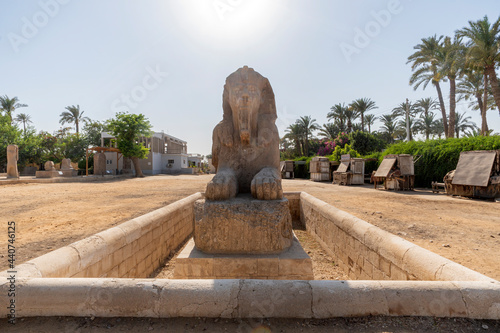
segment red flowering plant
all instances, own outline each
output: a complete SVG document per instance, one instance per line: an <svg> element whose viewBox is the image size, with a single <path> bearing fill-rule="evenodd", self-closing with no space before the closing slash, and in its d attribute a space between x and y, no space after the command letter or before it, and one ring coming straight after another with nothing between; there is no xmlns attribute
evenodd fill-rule
<svg viewBox="0 0 500 333"><path fill-rule="evenodd" d="M334 150L336 145L335 142L331 141L322 140L321 143L320 147L318 151L317 155L321 156L325 156L330 155L332 154Z"/></svg>

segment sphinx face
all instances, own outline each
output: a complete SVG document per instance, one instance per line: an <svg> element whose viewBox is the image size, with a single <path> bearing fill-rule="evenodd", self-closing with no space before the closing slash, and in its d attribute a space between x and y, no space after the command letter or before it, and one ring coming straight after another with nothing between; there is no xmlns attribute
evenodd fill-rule
<svg viewBox="0 0 500 333"><path fill-rule="evenodd" d="M233 114L233 125L235 130L239 135L242 144L246 145L250 144L252 137L252 133L256 131L258 112L261 102L261 92L257 85L250 83L242 83L231 84L229 87L229 101Z"/></svg>

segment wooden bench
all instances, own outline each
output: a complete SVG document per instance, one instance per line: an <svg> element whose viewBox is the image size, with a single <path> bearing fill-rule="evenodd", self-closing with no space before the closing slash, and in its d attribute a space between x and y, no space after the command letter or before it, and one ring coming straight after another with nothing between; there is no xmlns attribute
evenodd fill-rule
<svg viewBox="0 0 500 333"><path fill-rule="evenodd" d="M432 181L431 184L433 194L434 193L439 193L441 187L445 192L445 185L444 183L440 183L436 181Z"/></svg>

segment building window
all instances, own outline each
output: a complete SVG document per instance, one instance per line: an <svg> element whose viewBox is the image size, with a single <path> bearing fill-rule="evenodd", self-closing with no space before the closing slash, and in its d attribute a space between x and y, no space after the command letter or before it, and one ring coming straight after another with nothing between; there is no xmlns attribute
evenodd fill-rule
<svg viewBox="0 0 500 333"><path fill-rule="evenodd" d="M173 160L168 160L168 164L173 164L176 162Z"/></svg>

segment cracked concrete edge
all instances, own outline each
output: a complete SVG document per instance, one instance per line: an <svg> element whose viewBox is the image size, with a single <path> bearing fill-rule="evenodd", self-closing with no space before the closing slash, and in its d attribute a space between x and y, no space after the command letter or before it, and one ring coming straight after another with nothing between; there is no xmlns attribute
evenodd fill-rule
<svg viewBox="0 0 500 333"><path fill-rule="evenodd" d="M16 310L18 317L47 316L146 317L164 317L250 318L261 317L288 318L317 318L354 317L374 315L400 316L464 317L478 319L500 319L500 282L446 281L315 281L281 280L190 280L130 279L66 278L24 278L16 281ZM0 304L8 304L8 282L0 284ZM8 308L1 306L0 317L6 317Z"/></svg>

